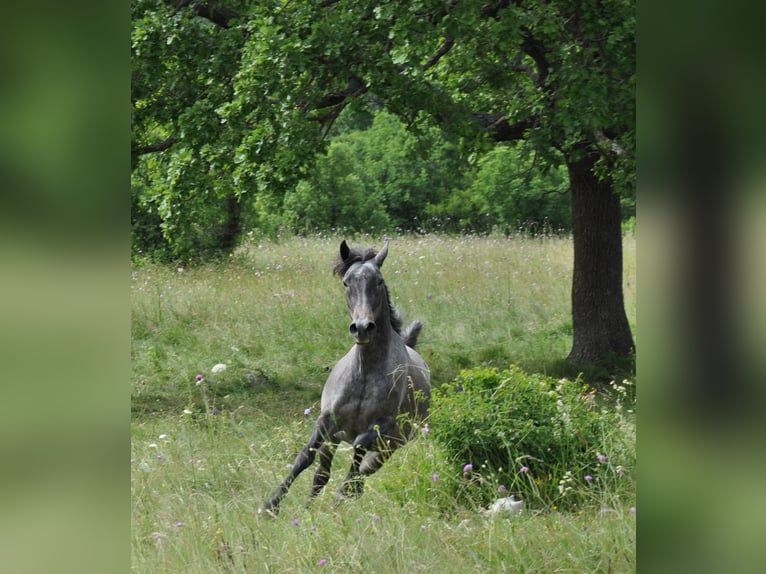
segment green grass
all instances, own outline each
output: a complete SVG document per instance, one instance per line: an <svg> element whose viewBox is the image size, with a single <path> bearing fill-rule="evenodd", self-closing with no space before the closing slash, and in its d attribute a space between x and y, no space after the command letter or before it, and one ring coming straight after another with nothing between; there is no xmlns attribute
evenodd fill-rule
<svg viewBox="0 0 766 574"><path fill-rule="evenodd" d="M341 282L329 271L340 239L324 237L245 245L226 261L184 270L137 261L132 269L132 559L135 572L504 572L635 572L635 493L610 488L594 493L592 502L575 512L530 508L512 519L488 518L449 499L444 482L433 482L432 473L444 475L451 466L429 435L410 444L368 481L364 497L335 506L333 495L350 461L349 452L338 450L333 476L325 494L306 509L312 474L308 471L295 482L276 521L257 514L258 507L279 481L310 433L326 373L351 344ZM463 368L485 365L503 368L514 362L527 371L562 376L570 366L562 362L571 344L570 300L572 244L570 239L455 238L426 236L394 238L383 270L393 297L407 320L420 319L426 324L418 348L431 366L434 385L449 381ZM635 325L635 240L625 238L626 306L631 325ZM635 439L630 429L614 429L614 440ZM592 371L594 379L613 376L616 371L602 367ZM216 362L228 365L222 374L209 372ZM381 243L380 239L359 238L353 244ZM195 375L204 374L204 384L196 385Z"/></svg>

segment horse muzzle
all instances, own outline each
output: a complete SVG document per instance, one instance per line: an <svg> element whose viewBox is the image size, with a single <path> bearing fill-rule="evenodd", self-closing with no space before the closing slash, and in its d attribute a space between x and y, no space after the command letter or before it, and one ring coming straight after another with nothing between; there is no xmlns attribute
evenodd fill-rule
<svg viewBox="0 0 766 574"><path fill-rule="evenodd" d="M356 344L362 345L370 343L370 338L376 329L375 322L365 318L360 318L351 323L349 330L352 336L354 337Z"/></svg>

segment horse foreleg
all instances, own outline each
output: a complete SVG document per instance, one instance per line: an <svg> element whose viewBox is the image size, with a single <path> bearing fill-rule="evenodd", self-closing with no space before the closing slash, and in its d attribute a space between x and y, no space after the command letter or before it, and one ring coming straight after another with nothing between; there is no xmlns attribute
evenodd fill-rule
<svg viewBox="0 0 766 574"><path fill-rule="evenodd" d="M354 451L354 456L350 470L341 488L341 495L359 495L363 494L364 477L372 473L379 468L388 457L389 452L397 446L390 446L395 443L394 437L397 433L396 419L392 417L387 417L374 425L368 430L357 436L353 443Z"/></svg>
<svg viewBox="0 0 766 574"><path fill-rule="evenodd" d="M297 456L291 468L290 472L268 500L264 504L263 510L273 514L277 514L281 500L286 494L295 478L313 463L317 451L332 433L328 427L327 420L325 417L320 417L315 426L308 443L300 452Z"/></svg>
<svg viewBox="0 0 766 574"><path fill-rule="evenodd" d="M326 485L330 477L332 462L335 452L337 446L337 442L326 442L318 449L319 461L319 466L314 476L311 494L312 498L318 495Z"/></svg>
<svg viewBox="0 0 766 574"><path fill-rule="evenodd" d="M340 497L355 496L359 496L363 493L364 481L364 476L359 472L360 466L367 452L367 448L362 444L357 444L359 440L363 435L359 435L353 444L354 452L352 463L348 473L341 486L339 492Z"/></svg>

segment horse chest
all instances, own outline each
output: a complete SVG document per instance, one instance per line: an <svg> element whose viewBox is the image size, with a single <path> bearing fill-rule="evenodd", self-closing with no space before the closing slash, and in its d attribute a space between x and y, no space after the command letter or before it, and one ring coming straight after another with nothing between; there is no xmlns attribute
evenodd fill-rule
<svg viewBox="0 0 766 574"><path fill-rule="evenodd" d="M404 367L380 369L368 369L358 361L343 359L332 372L325 386L322 399L322 410L331 412L336 420L342 424L359 425L363 426L383 415L398 412L404 393L405 387L403 377L406 371Z"/></svg>

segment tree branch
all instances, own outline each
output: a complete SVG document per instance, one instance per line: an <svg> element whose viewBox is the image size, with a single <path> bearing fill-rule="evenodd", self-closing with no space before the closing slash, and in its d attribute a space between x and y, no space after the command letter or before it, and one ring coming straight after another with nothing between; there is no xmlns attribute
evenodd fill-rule
<svg viewBox="0 0 766 574"><path fill-rule="evenodd" d="M246 17L245 15L233 9L221 5L213 0L165 0L166 4L178 9L188 7L198 16L208 20L217 25L227 29L234 25L232 21Z"/></svg>
<svg viewBox="0 0 766 574"><path fill-rule="evenodd" d="M176 143L177 139L171 136L163 141L143 146L131 147L131 156L136 157L146 154L164 151L168 149Z"/></svg>
<svg viewBox="0 0 766 574"><path fill-rule="evenodd" d="M536 117L531 117L513 124L509 124L505 114L499 113L472 113L471 116L475 119L482 129L488 132L494 141L499 142L517 141L525 138L527 130L531 129L536 124Z"/></svg>
<svg viewBox="0 0 766 574"><path fill-rule="evenodd" d="M337 92L332 92L322 97L314 106L315 109L321 109L342 104L348 98L355 97L367 91L367 87L361 77L353 75L349 78L346 88Z"/></svg>
<svg viewBox="0 0 766 574"><path fill-rule="evenodd" d="M425 63L423 67L424 70L427 70L437 64L442 57L449 52L454 44L454 38L451 36L446 36L441 46L437 50Z"/></svg>

